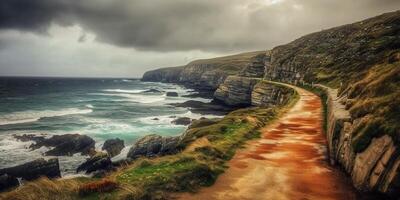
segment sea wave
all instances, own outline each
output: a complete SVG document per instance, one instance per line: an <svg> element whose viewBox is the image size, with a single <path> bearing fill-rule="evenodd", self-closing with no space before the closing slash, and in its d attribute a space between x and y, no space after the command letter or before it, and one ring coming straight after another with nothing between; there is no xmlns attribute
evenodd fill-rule
<svg viewBox="0 0 400 200"><path fill-rule="evenodd" d="M136 89L138 90L132 90L116 89L103 89L105 90L101 90L107 92L119 93L123 93L134 94L141 93L147 90Z"/></svg>
<svg viewBox="0 0 400 200"><path fill-rule="evenodd" d="M56 110L41 110L39 111L35 110L31 110L20 112L16 112L0 116L0 126L3 125L17 124L34 122L44 118L56 117L61 116L79 114L87 114L92 112L94 110L90 109L89 109L67 108L66 109Z"/></svg>
<svg viewBox="0 0 400 200"><path fill-rule="evenodd" d="M121 97L125 98L129 101L135 102L138 103L142 103L146 104L149 103L153 103L161 101L164 101L166 98L166 96L164 95L159 96L151 95L131 94L123 93L90 93L91 95L95 95L110 96Z"/></svg>

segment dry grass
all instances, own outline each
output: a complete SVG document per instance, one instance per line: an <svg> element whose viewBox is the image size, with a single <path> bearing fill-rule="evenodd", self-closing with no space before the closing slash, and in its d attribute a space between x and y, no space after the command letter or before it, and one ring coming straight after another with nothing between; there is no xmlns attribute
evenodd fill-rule
<svg viewBox="0 0 400 200"><path fill-rule="evenodd" d="M41 199L50 200L72 200L78 198L76 196L79 185L78 181L67 179L69 180L50 180L47 178L41 178L33 182L29 182L25 185L20 187L15 190L1 194L0 197L1 200L43 200Z"/></svg>
<svg viewBox="0 0 400 200"><path fill-rule="evenodd" d="M88 195L89 194L98 192L99 193L110 192L114 190L118 187L118 183L117 183L114 181L107 179L102 179L104 180L95 181L83 184L79 186L78 190L78 194L82 196Z"/></svg>

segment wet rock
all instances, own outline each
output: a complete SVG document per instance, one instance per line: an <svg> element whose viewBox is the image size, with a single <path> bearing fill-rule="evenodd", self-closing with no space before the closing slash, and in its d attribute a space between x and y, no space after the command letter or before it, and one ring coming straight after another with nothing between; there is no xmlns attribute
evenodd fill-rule
<svg viewBox="0 0 400 200"><path fill-rule="evenodd" d="M44 140L45 137L43 136L39 136L32 134L24 134L22 135L13 135L14 138L20 141L25 142L30 141L34 141L36 142Z"/></svg>
<svg viewBox="0 0 400 200"><path fill-rule="evenodd" d="M150 135L148 135L142 138L135 143L133 147L131 147L127 156L128 158L135 159L142 156L149 157L176 153L178 144L180 141L180 137L164 137L154 134Z"/></svg>
<svg viewBox="0 0 400 200"><path fill-rule="evenodd" d="M9 175L7 174L2 174L4 175L0 175L0 192L3 191L19 186L19 182L17 178Z"/></svg>
<svg viewBox="0 0 400 200"><path fill-rule="evenodd" d="M162 93L162 91L155 89L151 89L144 91L144 93Z"/></svg>
<svg viewBox="0 0 400 200"><path fill-rule="evenodd" d="M154 118L151 120L159 120L159 118Z"/></svg>
<svg viewBox="0 0 400 200"><path fill-rule="evenodd" d="M178 93L176 92L168 92L167 91L166 96L173 97L178 97Z"/></svg>
<svg viewBox="0 0 400 200"><path fill-rule="evenodd" d="M124 145L124 141L118 138L114 138L116 139L110 139L106 140L102 148L102 150L106 150L108 154L112 157L116 156L116 155L120 154L121 150L125 147Z"/></svg>
<svg viewBox="0 0 400 200"><path fill-rule="evenodd" d="M176 107L181 107L190 108L190 109L193 113L208 114L220 115L224 115L231 111L235 109L235 107L229 106L227 106L217 101L213 101L209 103L205 103L200 101L190 100L182 103L178 103L170 104Z"/></svg>
<svg viewBox="0 0 400 200"><path fill-rule="evenodd" d="M91 173L97 171L103 171L101 170L109 171L113 169L112 161L111 160L109 155L105 153L98 153L93 156L89 158L77 168L77 172L85 171L85 173Z"/></svg>
<svg viewBox="0 0 400 200"><path fill-rule="evenodd" d="M36 143L30 146L31 149L35 149L39 148L43 146L50 147L54 147L54 148L46 152L45 151L45 155L50 156L71 156L76 153L80 153L83 155L88 155L94 151L95 141L91 138L85 135L73 134L67 134L63 135L55 135L50 138L46 138L36 141Z"/></svg>
<svg viewBox="0 0 400 200"><path fill-rule="evenodd" d="M173 124L180 125L185 125L185 126L190 124L192 120L191 118L185 117L180 117L172 121Z"/></svg>
<svg viewBox="0 0 400 200"><path fill-rule="evenodd" d="M54 158L50 159L47 162L45 159L42 158L20 165L8 168L0 169L0 175L8 174L9 176L21 178L25 180L33 180L38 178L42 176L45 176L49 178L56 178L61 177L58 158Z"/></svg>

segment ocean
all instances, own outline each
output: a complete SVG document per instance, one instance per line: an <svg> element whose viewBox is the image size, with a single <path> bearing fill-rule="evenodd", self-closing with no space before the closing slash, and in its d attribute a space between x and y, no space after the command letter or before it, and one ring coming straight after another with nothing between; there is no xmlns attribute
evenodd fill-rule
<svg viewBox="0 0 400 200"><path fill-rule="evenodd" d="M85 78L31 78L1 77L0 82L0 168L15 166L42 157L50 157L42 154L49 149L45 147L31 151L28 147L33 142L22 142L15 139L13 135L29 134L50 136L60 134L76 133L89 136L96 141L96 149L100 150L105 140L112 138L119 138L125 141L125 147L120 155L112 159L120 159L125 157L133 143L140 138L149 134L158 134L164 136L172 136L181 134L186 128L185 126L172 124L173 117L188 117L196 119L202 117L217 117L215 116L206 116L190 112L187 108L178 108L168 104L177 103L189 100L196 100L209 103L212 99L181 97L195 92L175 84L143 82L137 79ZM77 166L83 162L87 157L76 154L72 156L59 156L60 166L63 175L73 175ZM167 97L165 92L177 92L179 97ZM147 91L151 89L162 91L161 93L152 93Z"/></svg>

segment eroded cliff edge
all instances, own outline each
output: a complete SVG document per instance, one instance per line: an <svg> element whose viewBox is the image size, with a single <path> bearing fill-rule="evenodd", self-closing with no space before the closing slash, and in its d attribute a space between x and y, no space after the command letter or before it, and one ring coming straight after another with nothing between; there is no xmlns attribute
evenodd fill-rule
<svg viewBox="0 0 400 200"><path fill-rule="evenodd" d="M229 63L223 68L216 67L204 60L179 68L180 73L173 82L215 90L214 97L228 105L263 106L278 104L285 94L284 90L256 80L262 79L301 85L306 84L313 85L317 82L330 88L323 87L328 97L328 103L327 137L330 158L333 164L337 164L349 174L354 184L359 190L384 193L396 197L400 192L400 152L399 148L400 136L400 11L396 11L355 23L342 26L307 35L285 45L275 47L271 51L253 52L249 53L246 60L229 58L221 62L231 63L241 60L240 64L229 70ZM151 81L164 81L157 78Z"/></svg>

